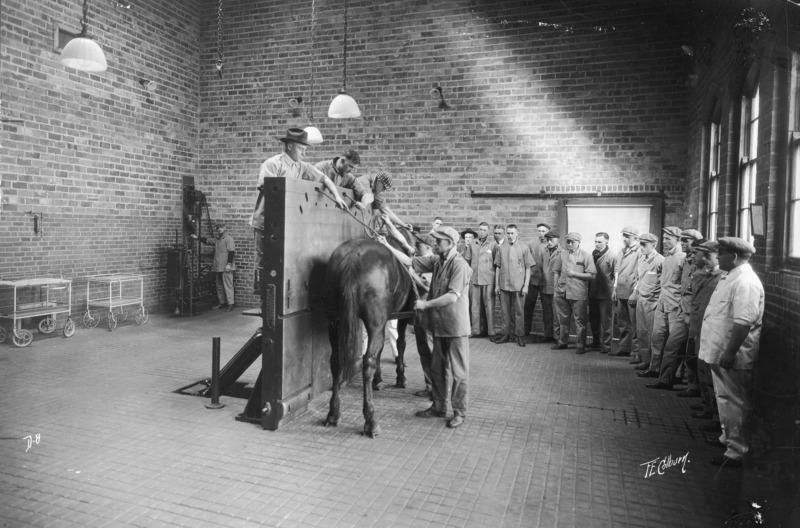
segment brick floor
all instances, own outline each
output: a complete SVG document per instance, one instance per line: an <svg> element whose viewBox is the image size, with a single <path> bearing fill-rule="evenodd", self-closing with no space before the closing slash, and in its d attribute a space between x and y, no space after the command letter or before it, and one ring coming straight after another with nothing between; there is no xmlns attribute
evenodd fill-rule
<svg viewBox="0 0 800 528"><path fill-rule="evenodd" d="M258 326L259 321L234 314L210 312L189 319L157 314L144 327L127 320L112 334L101 325L92 330L79 326L73 338L36 335L29 349L0 344L0 381L3 397L0 412L0 527L111 527L124 526L259 527L405 526L552 527L671 527L752 526L759 510L771 526L785 526L770 508L777 495L770 482L768 459L740 471L718 471L706 461L721 450L706 445L699 421L689 418L688 402L669 393L646 390L625 359L552 350L546 345L493 345L484 339L471 340L470 406L466 424L458 430L446 429L444 419L418 419L413 414L428 404L412 394L423 387L413 337L408 340L409 385L405 390L386 388L376 394L375 407L383 433L376 440L362 437L361 392L358 381L342 392L342 417L337 428L322 427L329 398L314 399L308 412L276 433L233 420L244 408L246 400L222 396L223 410L207 410L202 399L172 392L210 374L211 336L221 336L223 365ZM689 454L684 474L679 466L646 479L644 464L652 459ZM393 381L393 364L384 357L385 379ZM258 369L254 366L242 378L253 383ZM35 439L29 449L25 436Z"/></svg>

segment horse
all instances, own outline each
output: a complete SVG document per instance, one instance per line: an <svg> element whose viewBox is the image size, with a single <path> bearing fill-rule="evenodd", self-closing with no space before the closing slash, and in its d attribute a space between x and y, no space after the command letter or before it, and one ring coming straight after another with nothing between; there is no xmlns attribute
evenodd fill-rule
<svg viewBox="0 0 800 528"><path fill-rule="evenodd" d="M368 334L367 350L362 359L364 434L373 438L381 432L374 415L373 390L378 390L381 381L379 360L384 344L386 323L395 313L412 311L415 298L411 275L387 247L371 239L353 239L342 244L331 254L326 273L325 306L331 350L330 368L333 380L333 386L329 412L324 422L325 426L337 426L340 416L340 401L339 392L342 381L351 379L355 372L362 350L357 346L362 322ZM404 360L406 319L398 319L398 359L396 363L397 387L405 388ZM407 230L401 229L408 242L413 242ZM389 243L401 250L394 240L389 239Z"/></svg>

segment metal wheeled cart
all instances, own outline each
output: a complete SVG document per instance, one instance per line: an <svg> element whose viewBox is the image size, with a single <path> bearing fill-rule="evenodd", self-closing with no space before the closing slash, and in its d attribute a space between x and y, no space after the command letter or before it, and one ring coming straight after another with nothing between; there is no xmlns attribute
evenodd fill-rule
<svg viewBox="0 0 800 528"><path fill-rule="evenodd" d="M30 345L33 339L33 334L28 330L22 328L22 319L41 317L37 327L42 334L52 334L56 329L57 315L62 314L67 314L67 318L62 330L64 337L70 337L74 334L75 326L70 317L71 303L71 280L56 278L35 278L9 281L0 281L0 319L8 319L12 321L11 337L13 344L20 348ZM0 343L6 341L9 331L4 326L0 325Z"/></svg>
<svg viewBox="0 0 800 528"><path fill-rule="evenodd" d="M93 328L100 322L101 314L99 308L107 312L107 323L110 331L116 330L117 324L126 320L128 315L125 307L137 305L139 306L135 313L135 320L138 325L142 325L146 323L149 317L148 311L143 305L143 277L139 275L112 274L112 275L93 276L87 278L87 292L86 311L83 317L83 324L88 328Z"/></svg>

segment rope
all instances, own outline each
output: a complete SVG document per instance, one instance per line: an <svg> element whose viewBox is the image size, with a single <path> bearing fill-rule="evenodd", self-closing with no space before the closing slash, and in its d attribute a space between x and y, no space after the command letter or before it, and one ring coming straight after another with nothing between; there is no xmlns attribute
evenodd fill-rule
<svg viewBox="0 0 800 528"><path fill-rule="evenodd" d="M380 234L358 218L349 210L345 210L343 211L364 227L365 231L370 238L374 240ZM410 269L405 266L401 266L406 272L411 280L413 292L415 297L415 301L420 299L420 297L416 282ZM315 187L315 190L330 200L334 202L336 201L326 193L319 187ZM351 201L355 202L355 200L351 198Z"/></svg>
<svg viewBox="0 0 800 528"><path fill-rule="evenodd" d="M314 66L316 54L315 38L316 34L316 13L315 0L312 0L312 10L311 33L311 51L312 55L311 64L311 71L310 104L310 119L312 125L313 123L315 81L314 70Z"/></svg>
<svg viewBox="0 0 800 528"><path fill-rule="evenodd" d="M347 47L348 25L348 0L345 0L344 21L344 28L343 63L343 86L342 91L345 92L346 90L347 68Z"/></svg>
<svg viewBox="0 0 800 528"><path fill-rule="evenodd" d="M223 47L222 40L223 18L223 0L219 0L218 9L217 41L218 59L216 63L216 68L218 75L220 79L222 78L223 60Z"/></svg>

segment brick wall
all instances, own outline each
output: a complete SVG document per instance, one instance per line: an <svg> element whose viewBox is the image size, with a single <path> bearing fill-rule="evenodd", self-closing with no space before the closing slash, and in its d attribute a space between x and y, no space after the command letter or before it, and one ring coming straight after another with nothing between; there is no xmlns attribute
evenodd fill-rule
<svg viewBox="0 0 800 528"><path fill-rule="evenodd" d="M236 290L249 289L253 263L249 229L245 226L254 198L254 182L262 161L280 151L276 139L290 126L307 126L312 67L315 77L315 122L327 141L307 151L307 159L318 162L350 146L362 153L362 173L385 169L394 175L397 186L388 197L390 205L411 223L427 225L437 214L456 227L515 222L531 237L537 220L556 222L556 200L472 198L470 192L663 192L666 196L665 211L667 224L692 225L683 215L686 186L688 62L679 49L688 28L659 2L528 1L478 2L447 0L439 2L350 1L347 90L359 101L363 118L341 121L327 119L327 108L342 82L343 2L317 2L316 49L311 50L311 4L225 1L224 78L216 78L216 2L205 2L201 40L200 185L208 191L216 214L232 226L241 251ZM439 85L449 109L440 109L429 91ZM295 111L288 106L289 97L302 95L305 103ZM679 11L683 3L671 2L668 9Z"/></svg>
<svg viewBox="0 0 800 528"><path fill-rule="evenodd" d="M196 0L157 1L147 0L131 3L130 9L119 8L115 2L90 2L89 29L106 54L109 70L99 74L80 73L62 66L54 49L54 29L58 23L73 31L79 30L82 3L76 0L4 0L2 8L2 117L24 121L20 124L2 124L0 240L0 276L7 279L35 276L61 276L74 279L73 315L85 310L85 276L115 272L144 274L145 278L145 304L151 311L172 303L172 294L163 287L165 277L163 247L174 242L174 230L180 228L181 176L197 173L197 117L199 105L199 8ZM34 236L30 211L43 216L43 234ZM138 80L150 79L158 86L148 95Z"/></svg>

